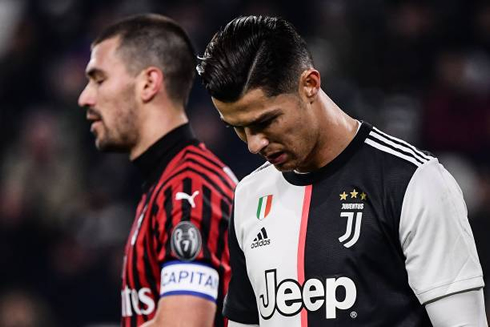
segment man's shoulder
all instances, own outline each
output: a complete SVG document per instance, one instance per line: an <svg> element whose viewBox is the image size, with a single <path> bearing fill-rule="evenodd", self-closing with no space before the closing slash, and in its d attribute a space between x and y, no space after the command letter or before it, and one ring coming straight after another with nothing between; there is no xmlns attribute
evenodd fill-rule
<svg viewBox="0 0 490 327"><path fill-rule="evenodd" d="M420 179L421 172L430 171L436 171L440 165L438 160L434 155L427 151L422 150L408 142L373 127L364 142L364 148L360 155L355 161L355 168L361 171L369 171L370 179L374 182L380 193L385 192L390 198L395 199L401 204L410 184Z"/></svg>
<svg viewBox="0 0 490 327"><path fill-rule="evenodd" d="M363 143L368 146L364 148L370 153L365 155L365 158L369 157L373 160L378 161L382 166L392 168L388 170L406 170L413 173L420 167L436 159L434 155L427 151L422 150L408 142L384 132L375 127L373 127Z"/></svg>
<svg viewBox="0 0 490 327"><path fill-rule="evenodd" d="M197 162L204 164L208 164L215 167L222 168L226 166L215 154L206 147L204 143L201 142L197 144L190 144L182 148L178 154L174 157L179 160L178 161L180 165L185 164L189 164Z"/></svg>
<svg viewBox="0 0 490 327"><path fill-rule="evenodd" d="M238 184L237 188L252 187L257 183L261 183L262 184L281 175L281 173L272 165L268 161L253 171L242 179Z"/></svg>
<svg viewBox="0 0 490 327"><path fill-rule="evenodd" d="M230 168L223 163L218 157L205 147L203 143L197 144L190 144L182 148L173 158L162 173L160 177L160 183L181 183L188 180L212 186L226 193L230 192L235 188L238 181Z"/></svg>
<svg viewBox="0 0 490 327"><path fill-rule="evenodd" d="M271 163L266 163L261 166L242 179L241 179L236 188L235 193L235 205L242 205L250 199L255 197L260 194L270 192L271 189L280 188L285 181L281 172L276 169Z"/></svg>

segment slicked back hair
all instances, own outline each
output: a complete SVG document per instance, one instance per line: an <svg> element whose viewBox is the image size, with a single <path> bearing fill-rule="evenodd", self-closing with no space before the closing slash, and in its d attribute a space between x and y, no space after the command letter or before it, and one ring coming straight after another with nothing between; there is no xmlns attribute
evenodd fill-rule
<svg viewBox="0 0 490 327"><path fill-rule="evenodd" d="M181 26L171 19L162 15L152 14L143 14L129 17L107 27L96 39L92 44L92 48L103 41L119 36L120 42L117 50L126 64L127 71L134 76L147 67L154 66L162 70L165 81L165 88L171 100L175 103L186 105L193 82L195 74L196 59L194 49L188 36Z"/></svg>
<svg viewBox="0 0 490 327"><path fill-rule="evenodd" d="M234 19L218 32L214 36L207 46L197 70L202 79L204 85L212 97L224 102L235 102L250 90L258 88L262 89L266 95L270 97L285 93L291 93L297 91L300 76L303 71L313 66L313 60L304 40L296 31L292 24L281 18L275 17L253 16L247 16Z"/></svg>

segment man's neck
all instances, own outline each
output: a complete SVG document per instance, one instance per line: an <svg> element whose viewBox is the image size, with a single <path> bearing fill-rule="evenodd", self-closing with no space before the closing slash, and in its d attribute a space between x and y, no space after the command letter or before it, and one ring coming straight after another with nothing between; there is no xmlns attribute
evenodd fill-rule
<svg viewBox="0 0 490 327"><path fill-rule="evenodd" d="M149 107L142 110L146 115L143 116L139 125L139 138L137 143L131 150L129 156L131 161L138 157L157 141L174 129L188 122L188 119L183 109L168 105L168 106L156 108L157 107Z"/></svg>
<svg viewBox="0 0 490 327"><path fill-rule="evenodd" d="M310 162L310 166L305 169L298 168L298 172L305 172L315 170L325 166L338 156L349 144L354 139L359 127L359 122L348 115L343 111L322 91L320 102L321 118L321 123L318 141L311 152L311 160L305 160Z"/></svg>

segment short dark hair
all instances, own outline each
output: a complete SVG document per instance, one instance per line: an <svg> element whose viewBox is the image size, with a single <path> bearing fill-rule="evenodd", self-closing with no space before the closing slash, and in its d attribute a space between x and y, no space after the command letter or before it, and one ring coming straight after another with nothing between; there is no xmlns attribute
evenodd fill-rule
<svg viewBox="0 0 490 327"><path fill-rule="evenodd" d="M106 40L116 37L121 38L118 50L126 64L128 72L132 74L137 74L147 67L155 66L161 69L165 77L165 88L173 102L186 104L193 82L195 74L196 58L193 46L187 34L181 26L173 20L165 16L154 14L142 14L128 17L108 27L92 42L92 47Z"/></svg>
<svg viewBox="0 0 490 327"><path fill-rule="evenodd" d="M234 102L250 90L260 87L268 97L285 93L291 93L297 90L300 75L304 70L313 66L312 56L308 50L305 42L297 32L292 24L281 18L275 17L253 16L235 18L215 34L206 48L204 55L200 58L201 62L197 67L198 72L202 79L204 85L212 97L224 102Z"/></svg>

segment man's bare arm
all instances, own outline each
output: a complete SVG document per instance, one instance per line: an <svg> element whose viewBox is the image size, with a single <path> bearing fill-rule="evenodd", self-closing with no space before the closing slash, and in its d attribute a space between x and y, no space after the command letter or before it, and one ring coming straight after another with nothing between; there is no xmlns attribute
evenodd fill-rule
<svg viewBox="0 0 490 327"><path fill-rule="evenodd" d="M216 310L216 304L208 300L196 296L186 295L174 295L172 296L166 296L161 298L158 303L158 308L154 318L141 326L142 327L185 327L211 327L214 325L214 321Z"/></svg>

